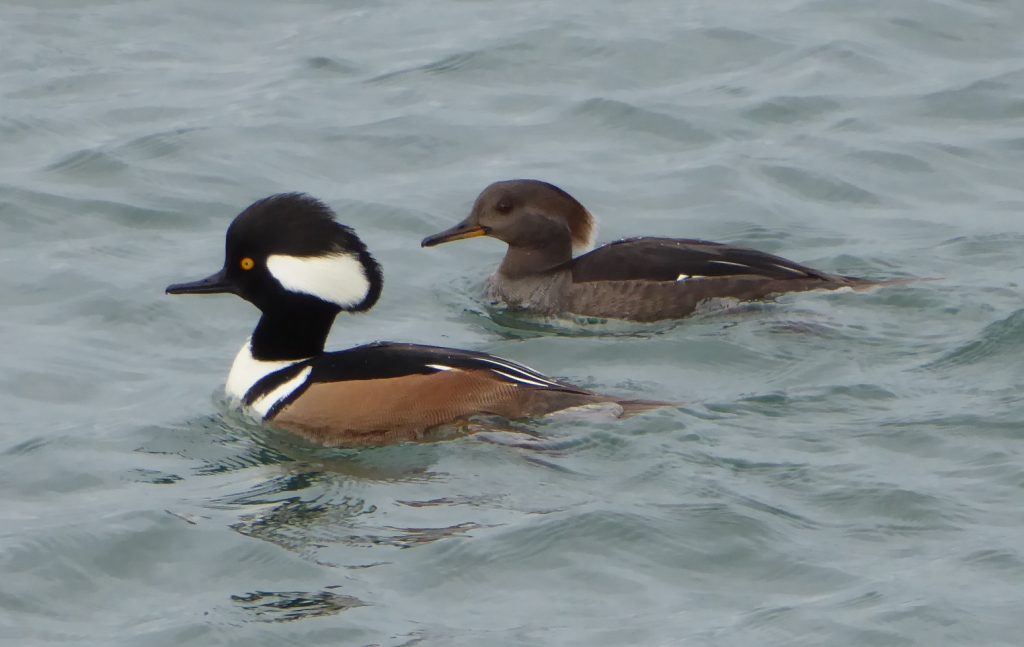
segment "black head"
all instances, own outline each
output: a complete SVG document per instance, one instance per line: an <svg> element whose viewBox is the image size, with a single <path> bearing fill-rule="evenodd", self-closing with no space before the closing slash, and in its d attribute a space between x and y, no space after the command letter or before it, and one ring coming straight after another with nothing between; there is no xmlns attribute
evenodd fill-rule
<svg viewBox="0 0 1024 647"><path fill-rule="evenodd" d="M231 293L250 301L264 312L309 307L334 310L363 311L372 307L379 298L382 287L382 275L378 264L352 229L337 222L331 209L315 198L301 193L276 194L255 202L237 216L227 230L224 268L203 280L167 286L166 292L172 294Z"/></svg>
<svg viewBox="0 0 1024 647"><path fill-rule="evenodd" d="M575 198L555 185L538 180L520 179L493 183L484 189L477 198L469 215L464 221L449 229L424 239L420 245L427 247L460 239L481 236L490 236L508 243L510 247L531 248L547 247L556 238L562 238L574 248L585 248L590 245L594 226L593 217Z"/></svg>

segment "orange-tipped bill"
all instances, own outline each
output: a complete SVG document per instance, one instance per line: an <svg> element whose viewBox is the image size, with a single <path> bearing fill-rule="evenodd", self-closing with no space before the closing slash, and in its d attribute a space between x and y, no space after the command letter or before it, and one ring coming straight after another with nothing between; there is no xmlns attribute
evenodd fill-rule
<svg viewBox="0 0 1024 647"><path fill-rule="evenodd" d="M489 229L477 224L470 224L463 222L451 228L436 234L424 238L421 242L421 247L431 247L440 244L457 240L477 237L489 235Z"/></svg>

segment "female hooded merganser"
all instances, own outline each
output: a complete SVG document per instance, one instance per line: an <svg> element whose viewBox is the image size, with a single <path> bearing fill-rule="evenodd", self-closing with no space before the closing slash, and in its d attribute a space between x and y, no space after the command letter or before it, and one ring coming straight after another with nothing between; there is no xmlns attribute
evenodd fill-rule
<svg viewBox="0 0 1024 647"><path fill-rule="evenodd" d="M240 401L261 418L326 446L363 446L418 438L429 428L485 413L510 418L536 417L569 408L610 402L618 412L637 412L663 403L617 400L552 379L522 365L484 353L412 344L379 342L335 352L324 352L324 345L334 319L340 311L359 312L372 308L382 292L382 270L353 230L337 222L328 206L309 196L295 193L270 196L249 206L235 218L227 230L224 268L204 280L167 286L168 294L233 293L251 302L263 312L254 332L235 359L226 383L226 394Z"/></svg>
<svg viewBox="0 0 1024 647"><path fill-rule="evenodd" d="M422 240L423 248L470 237L491 236L508 244L506 255L487 287L488 296L511 306L550 315L564 313L647 322L689 316L701 302L716 298L756 300L780 293L818 289L862 288L880 284L867 280L822 272L764 252L701 240L643 237L616 241L573 259L574 248L590 248L594 226L593 216L577 200L561 189L544 181L524 179L492 183L478 196L468 217L456 226Z"/></svg>

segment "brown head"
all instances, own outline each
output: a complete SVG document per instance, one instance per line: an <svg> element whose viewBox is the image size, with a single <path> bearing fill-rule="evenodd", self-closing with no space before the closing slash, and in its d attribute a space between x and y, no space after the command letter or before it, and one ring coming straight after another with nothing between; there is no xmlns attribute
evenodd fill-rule
<svg viewBox="0 0 1024 647"><path fill-rule="evenodd" d="M538 263L549 264L556 259L559 264L570 261L573 251L590 247L594 231L594 218L575 198L556 186L539 180L518 179L493 183L483 190L476 200L468 217L454 227L424 239L420 245L427 247L465 238L489 236L509 244L509 253L531 253Z"/></svg>

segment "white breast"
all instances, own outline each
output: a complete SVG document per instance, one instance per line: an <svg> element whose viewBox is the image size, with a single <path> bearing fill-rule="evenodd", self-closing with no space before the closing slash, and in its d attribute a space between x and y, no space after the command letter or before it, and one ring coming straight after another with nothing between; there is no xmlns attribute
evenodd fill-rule
<svg viewBox="0 0 1024 647"><path fill-rule="evenodd" d="M251 345L251 339L248 339L237 355L234 361L225 385L225 391L228 396L241 401L252 386L264 377L272 373L305 360L264 361L255 359L252 354ZM278 400L301 383L300 381L285 393L279 395ZM274 390L275 394L281 387ZM260 400L266 399L271 393ZM270 409L271 404L265 408Z"/></svg>

